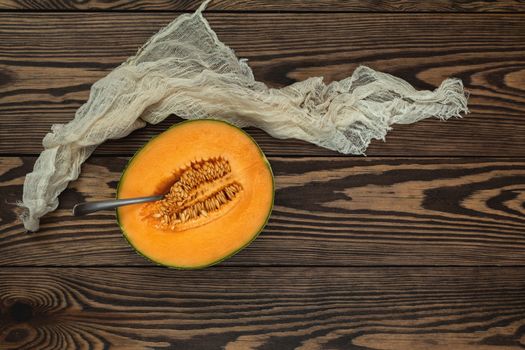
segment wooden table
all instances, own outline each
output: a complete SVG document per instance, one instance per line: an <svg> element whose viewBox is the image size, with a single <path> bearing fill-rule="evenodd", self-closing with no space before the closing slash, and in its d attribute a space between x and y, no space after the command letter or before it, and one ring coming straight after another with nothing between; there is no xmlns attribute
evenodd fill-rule
<svg viewBox="0 0 525 350"><path fill-rule="evenodd" d="M427 120L414 125L396 126L385 142L373 142L366 157L343 156L296 140L277 141L259 130L248 129L270 158L276 177L275 209L266 230L250 247L220 265L200 271L179 271L153 266L133 252L122 237L112 212L104 212L81 219L72 219L70 209L77 201L113 198L120 173L129 158L146 140L180 120L174 117L161 124L145 128L120 141L103 144L83 168L81 176L60 196L60 209L44 218L40 233L24 233L12 203L21 198L23 180L41 150L41 140L53 123L66 123L87 98L90 86L129 56L156 31L183 12L194 11L200 1L139 0L135 1L0 0L0 349L295 349L522 349L525 345L525 3L517 0L473 1L359 0L213 1L205 15L220 38L249 61L257 79L276 87L321 74L327 82L347 77L360 63L402 77L421 89L433 89L448 75L462 78L470 94L470 116L449 121Z"/></svg>

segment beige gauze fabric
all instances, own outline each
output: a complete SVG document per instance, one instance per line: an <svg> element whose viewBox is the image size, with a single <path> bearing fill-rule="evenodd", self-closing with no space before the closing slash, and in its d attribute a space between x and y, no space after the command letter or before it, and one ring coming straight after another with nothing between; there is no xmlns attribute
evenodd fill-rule
<svg viewBox="0 0 525 350"><path fill-rule="evenodd" d="M188 119L212 118L226 121L240 127L253 126L262 129L276 138L296 138L346 154L363 154L371 139L383 139L391 125L396 123L407 124L433 116L446 119L467 111L467 101L461 80L448 78L435 91L417 91L405 81L363 66L358 68L348 78L325 85L321 77L315 77L278 89L269 88L263 83L256 81L246 60L238 59L232 50L220 41L202 14L206 1L194 14L183 14L151 38L137 53L92 86L88 101L79 108L72 122L54 125L43 141L44 150L36 161L33 171L25 177L21 218L27 231L38 231L40 218L58 207L58 196L71 181L78 178L82 164L98 145L109 139L119 139L149 123L158 123L172 114Z"/></svg>

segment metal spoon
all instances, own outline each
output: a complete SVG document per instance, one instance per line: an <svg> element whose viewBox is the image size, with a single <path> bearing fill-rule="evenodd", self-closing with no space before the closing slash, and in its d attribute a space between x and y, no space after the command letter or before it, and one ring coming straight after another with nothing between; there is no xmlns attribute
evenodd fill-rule
<svg viewBox="0 0 525 350"><path fill-rule="evenodd" d="M162 195L124 199L111 200L92 202L87 202L76 204L73 208L73 216L79 216L86 215L97 211L102 210L114 209L118 207L128 205L148 202L161 200L164 196L164 194Z"/></svg>

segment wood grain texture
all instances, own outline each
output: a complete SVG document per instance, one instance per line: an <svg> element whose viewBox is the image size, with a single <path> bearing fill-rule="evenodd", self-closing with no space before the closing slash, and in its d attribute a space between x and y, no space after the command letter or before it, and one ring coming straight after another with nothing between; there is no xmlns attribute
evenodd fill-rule
<svg viewBox="0 0 525 350"><path fill-rule="evenodd" d="M3 349L32 350L47 349L291 349L359 349L404 350L408 349L501 350L525 348L525 268L426 268L353 268L349 269L319 268L218 268L201 271L177 271L160 268L88 268L78 269L28 268L0 269L0 276L0 343Z"/></svg>
<svg viewBox="0 0 525 350"><path fill-rule="evenodd" d="M208 9L214 11L312 11L321 12L334 11L341 12L345 11L356 12L454 12L490 12L523 11L525 4L524 0L438 0L428 1L406 0L384 0L380 1L368 0L254 0L247 1L239 0L214 0L209 4ZM183 1L163 0L90 0L77 1L65 0L0 0L0 9L7 10L81 10L158 11L195 11L203 0L187 0Z"/></svg>
<svg viewBox="0 0 525 350"><path fill-rule="evenodd" d="M269 159L276 176L275 207L267 227L254 244L223 264L236 266L271 265L333 266L364 265L525 265L525 160L493 159L414 159L378 158L357 159L339 158L273 158ZM43 265L47 266L114 265L121 266L150 264L133 252L121 236L112 211L100 212L84 218L73 218L70 213L74 203L86 200L101 200L113 198L120 174L126 163L126 158L100 157L92 159L84 166L82 176L63 193L59 209L43 219L41 231L31 234L25 233L15 214L14 202L21 197L23 177L31 168L35 158L0 158L0 251L0 266Z"/></svg>
<svg viewBox="0 0 525 350"><path fill-rule="evenodd" d="M17 219L15 201L21 198L24 175L31 170L35 156L41 149L41 140L52 124L68 122L86 99L91 85L127 58L154 33L182 12L194 11L201 1L135 0L0 0L0 350L61 349L223 349L498 350L525 349L525 0L338 1L213 0L206 15L219 37L242 57L248 58L257 78L275 88L321 74L327 82L347 77L360 63L402 77L421 89L432 89L449 75L461 78L470 94L470 116L444 123L434 120L394 128L385 142L373 142L367 154L404 157L335 157L334 153L297 140L275 140L256 128L249 131L270 157L276 179L276 206L267 228L251 246L219 266L201 271L176 271L154 266L133 252L122 237L112 212L101 212L78 220L69 215L72 206L79 201L111 199L127 159L116 155L131 155L147 140L181 119L174 116L158 125L139 130L123 140L108 142L84 165L82 175L61 196L59 209L45 218L38 233L25 233Z"/></svg>
<svg viewBox="0 0 525 350"><path fill-rule="evenodd" d="M465 118L444 122L429 120L410 125L396 126L387 137L387 142L374 141L368 150L367 155L437 156L525 156L525 15L471 14L465 16L440 14L296 14L254 14L208 13L207 17L221 39L237 51L238 56L248 58L257 79L276 87L320 75L328 82L346 77L361 63L406 79L420 89L434 89L445 77L456 76L463 80L470 94L469 105L472 113ZM173 13L81 13L27 13L21 14L1 13L0 21L0 154L35 154L41 150L41 140L53 123L64 123L71 120L76 109L86 100L90 86L133 53L151 35L178 15ZM335 155L333 152L296 140L276 140L259 130L250 130L266 153L273 155ZM131 154L148 139L174 122L175 118L158 125L140 130L123 141L111 142L99 149L98 154Z"/></svg>

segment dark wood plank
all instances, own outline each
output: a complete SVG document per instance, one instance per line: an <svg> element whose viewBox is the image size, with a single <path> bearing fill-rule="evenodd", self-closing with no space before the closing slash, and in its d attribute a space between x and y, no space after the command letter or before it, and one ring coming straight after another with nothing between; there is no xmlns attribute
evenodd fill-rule
<svg viewBox="0 0 525 350"><path fill-rule="evenodd" d="M429 120L413 125L396 126L388 135L386 143L374 141L368 151L368 155L525 156L525 19L525 15L470 14L466 17L441 14L323 14L210 14L206 15L222 40L236 50L239 56L248 58L257 78L273 86L282 86L312 76L323 75L327 81L345 78L361 63L404 78L419 88L433 88L450 75L463 79L471 96L469 102L472 113L465 118L447 121ZM136 50L146 39L179 14L95 13L80 14L70 13L22 14L2 13L0 17L0 154L35 154L41 150L41 140L53 123L65 123L71 119L76 109L86 100L91 84L105 75ZM269 155L330 155L334 153L303 142L274 140L258 129L251 132ZM112 142L99 150L98 154L132 154L142 143L177 120L173 119L137 132L122 142Z"/></svg>
<svg viewBox="0 0 525 350"><path fill-rule="evenodd" d="M522 11L525 4L522 0L464 0L460 1L448 0L419 1L415 0L384 0L380 1L366 0L354 0L350 1L340 0L253 0L249 1L235 0L214 0L209 4L208 9L214 11L316 11L320 12L331 11L372 12L426 12L430 11L449 12L489 12ZM201 4L203 0L187 0L183 1L163 0L85 0L81 1L59 0L0 0L0 9L7 10L102 10L137 11L164 11L168 10L187 11L193 11Z"/></svg>
<svg viewBox="0 0 525 350"><path fill-rule="evenodd" d="M442 268L269 268L216 268L195 272L186 272L157 268L26 268L0 269L0 343L3 349L31 350L46 349L98 349L107 348L130 349L384 349L394 350L419 349L436 350L521 349L525 344L525 268Z"/></svg>
<svg viewBox="0 0 525 350"><path fill-rule="evenodd" d="M355 159L343 158L274 158L270 159L276 178L275 206L267 228L252 245L224 264L233 265L448 265L525 265L525 160L493 159L412 159L378 158ZM24 233L21 225L16 219L14 202L21 197L23 177L31 168L35 158L0 158L0 265L8 266L39 265L67 266L88 265L149 265L146 261L134 253L121 236L112 211L102 212L83 218L73 218L70 213L72 206L79 201L108 199L113 198L120 174L126 163L126 158L99 157L91 159L84 167L81 177L62 195L60 209L43 219L41 231L33 234Z"/></svg>

